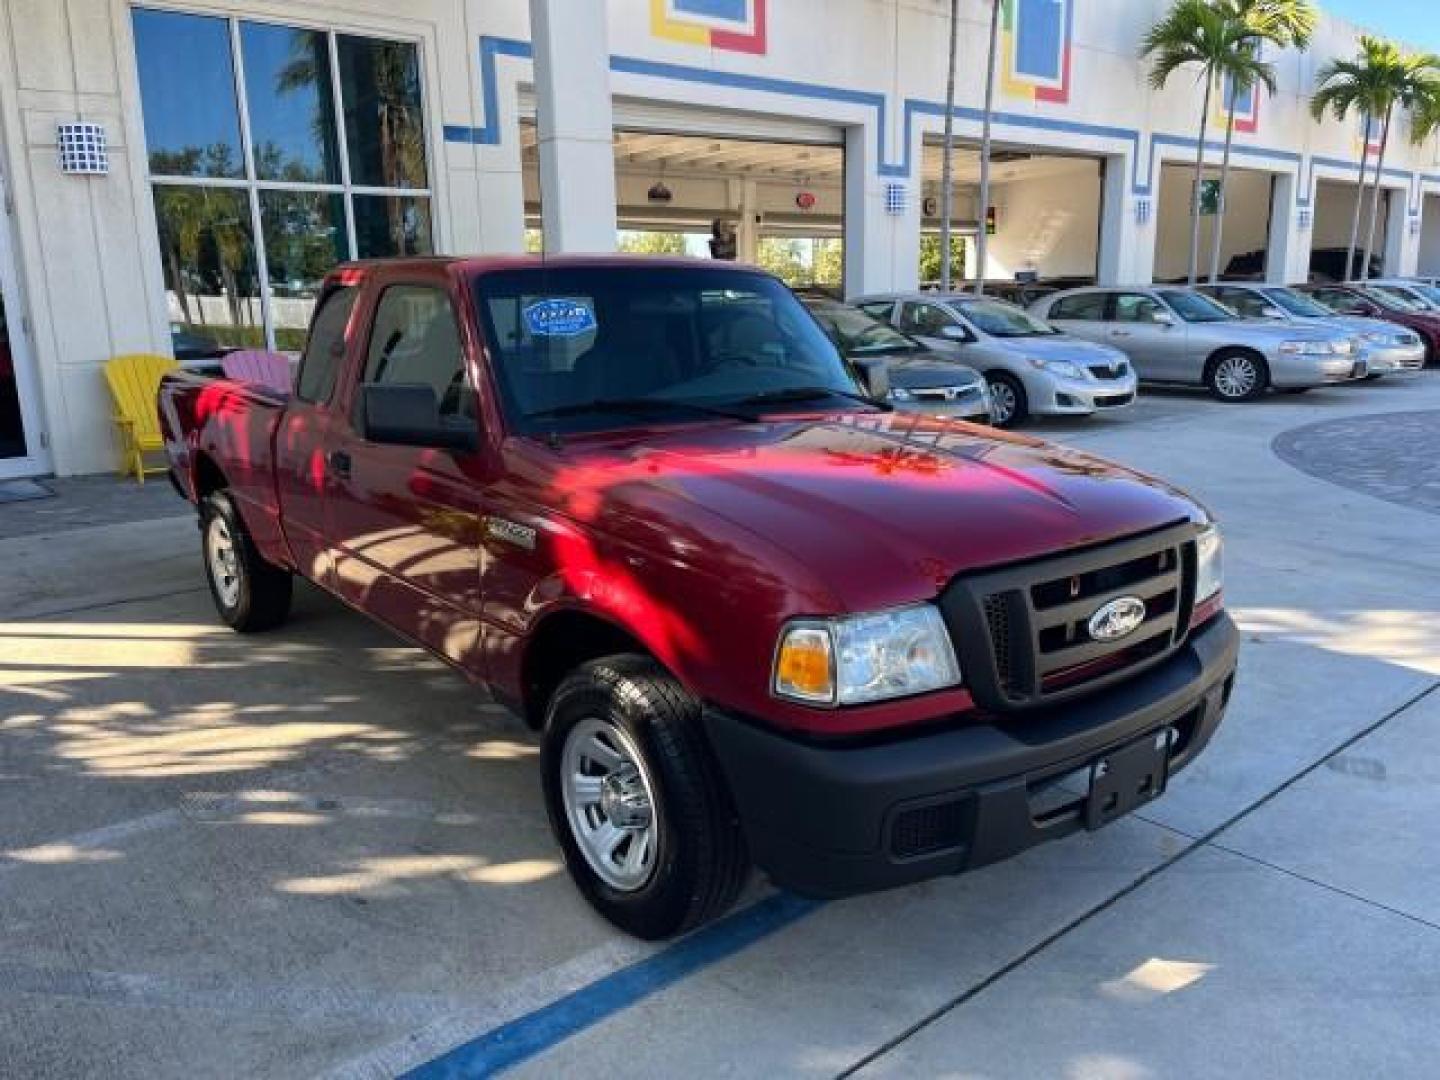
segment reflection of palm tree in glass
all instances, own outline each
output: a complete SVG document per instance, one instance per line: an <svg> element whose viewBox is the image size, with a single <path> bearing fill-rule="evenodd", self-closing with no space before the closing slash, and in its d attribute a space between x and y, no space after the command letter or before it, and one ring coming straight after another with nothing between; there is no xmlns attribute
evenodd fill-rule
<svg viewBox="0 0 1440 1080"><path fill-rule="evenodd" d="M419 71L413 46L348 38L339 38L342 91L353 183L405 189L423 187L426 182L423 121L420 109ZM296 35L296 58L281 71L276 88L282 93L304 88L327 89L328 56L310 47L306 37ZM389 199L386 204L392 250L408 251L407 237L413 230L404 199ZM323 106L315 119L321 144L325 145L327 120ZM374 113L374 129L363 126L371 109ZM378 170L370 154L372 138Z"/></svg>

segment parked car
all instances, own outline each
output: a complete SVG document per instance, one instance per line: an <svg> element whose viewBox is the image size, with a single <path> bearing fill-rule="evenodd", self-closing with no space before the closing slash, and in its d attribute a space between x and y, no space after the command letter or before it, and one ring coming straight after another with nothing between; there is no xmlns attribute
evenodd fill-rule
<svg viewBox="0 0 1440 1080"><path fill-rule="evenodd" d="M1406 279L1378 278L1359 283L1361 287L1378 292L1427 312L1440 312L1440 291L1425 283Z"/></svg>
<svg viewBox="0 0 1440 1080"><path fill-rule="evenodd" d="M1232 695L1239 633L1223 607L1220 533L1205 510L1170 486L1082 453L951 421L900 418L883 403L885 364L861 360L862 382L777 278L732 264L646 257L510 257L352 263L325 280L292 397L182 371L164 377L158 403L173 483L200 512L202 562L220 619L245 633L284 621L299 574L462 670L542 732L539 765L551 825L577 887L614 924L644 938L666 937L719 915L740 892L752 859L782 887L832 897L964 871L1115 819L1154 799L1209 743Z"/></svg>
<svg viewBox="0 0 1440 1080"><path fill-rule="evenodd" d="M899 411L987 423L992 419L988 384L977 371L935 351L854 306L817 296L801 294L801 300L847 359L879 358L888 363L891 403Z"/></svg>
<svg viewBox="0 0 1440 1080"><path fill-rule="evenodd" d="M1425 346L1418 334L1408 329L1377 319L1335 313L1310 297L1283 286L1242 283L1223 283L1216 285L1200 285L1197 290L1218 301L1244 318L1269 320L1297 325L1331 326L1358 339L1365 362L1367 378L1376 379L1392 374L1417 371L1425 365Z"/></svg>
<svg viewBox="0 0 1440 1080"><path fill-rule="evenodd" d="M1247 401L1259 397L1268 387L1294 391L1361 378L1366 370L1353 336L1329 327L1289 326L1245 319L1191 288L1162 286L1072 289L1038 303L1035 313L1071 334L1124 349L1143 382L1206 386L1221 401Z"/></svg>
<svg viewBox="0 0 1440 1080"><path fill-rule="evenodd" d="M1414 303L1388 292L1359 285L1324 284L1292 286L1296 291L1308 296L1337 313L1378 319L1411 329L1420 336L1425 346L1427 364L1434 364L1440 356L1440 313L1428 311Z"/></svg>
<svg viewBox="0 0 1440 1080"><path fill-rule="evenodd" d="M172 323L170 327L171 333L172 353L176 361L183 364L205 361L217 361L230 350L213 339L187 330L183 324Z"/></svg>
<svg viewBox="0 0 1440 1080"><path fill-rule="evenodd" d="M867 296L855 301L865 312L889 322L933 349L951 354L983 373L990 386L992 417L999 427L1019 425L1031 415L1087 415L1132 404L1136 394L1136 377L1122 352L1069 337L1017 307L1001 301L961 294L905 293Z"/></svg>

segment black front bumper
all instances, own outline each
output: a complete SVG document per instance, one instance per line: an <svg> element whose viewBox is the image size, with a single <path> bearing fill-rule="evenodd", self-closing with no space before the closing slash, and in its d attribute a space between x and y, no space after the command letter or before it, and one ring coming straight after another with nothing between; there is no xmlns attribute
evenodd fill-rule
<svg viewBox="0 0 1440 1080"><path fill-rule="evenodd" d="M946 730L869 745L829 745L790 738L713 708L704 712L707 733L727 779L755 862L778 884L806 895L832 897L879 889L986 865L1085 827L1085 798L1056 783L1121 745L1169 726L1176 730L1168 769L1171 775L1188 764L1209 742L1228 703L1237 661L1239 632L1223 612L1194 635L1167 662L1089 698L1049 708L987 718Z"/></svg>

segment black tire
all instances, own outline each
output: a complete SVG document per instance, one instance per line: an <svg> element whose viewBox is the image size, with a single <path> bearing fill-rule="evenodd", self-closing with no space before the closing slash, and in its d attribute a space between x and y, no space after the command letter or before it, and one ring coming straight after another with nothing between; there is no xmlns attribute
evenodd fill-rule
<svg viewBox="0 0 1440 1080"><path fill-rule="evenodd" d="M1025 422L1029 415L1028 397L1022 383L1011 374L1001 371L991 371L985 377L990 388L992 403L996 406L991 416L996 426L1002 428L1014 428ZM1014 403L1008 407L1009 415L1004 415L1000 404L1007 399Z"/></svg>
<svg viewBox="0 0 1440 1080"><path fill-rule="evenodd" d="M597 911L621 930L647 940L663 939L705 923L730 908L748 876L749 862L739 822L728 792L700 728L700 703L652 658L625 653L585 663L561 682L548 705L542 748L542 773L549 821L577 887ZM567 811L565 765L567 741L579 724L599 719L617 727L638 751L652 790L655 852L647 880L633 888L620 890L603 880L587 859Z"/></svg>
<svg viewBox="0 0 1440 1080"><path fill-rule="evenodd" d="M202 557L212 598L222 621L238 632L247 633L263 631L281 625L288 616L292 602L293 582L291 573L267 562L259 555L229 495L222 491L210 494L203 502L201 515ZM212 545L218 542L221 529L229 539L229 548L233 555L233 575L222 581L216 558L212 556Z"/></svg>
<svg viewBox="0 0 1440 1080"><path fill-rule="evenodd" d="M1232 403L1252 401L1263 395L1270 382L1268 366L1263 357L1249 350L1229 349L1216 354L1207 363L1204 374L1204 381L1212 396L1223 402ZM1239 373L1249 371L1249 379L1245 378Z"/></svg>

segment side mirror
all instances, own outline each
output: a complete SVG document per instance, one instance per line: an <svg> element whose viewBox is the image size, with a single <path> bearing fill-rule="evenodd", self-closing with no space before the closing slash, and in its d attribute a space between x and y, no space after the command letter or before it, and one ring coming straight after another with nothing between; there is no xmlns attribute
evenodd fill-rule
<svg viewBox="0 0 1440 1080"><path fill-rule="evenodd" d="M969 342L973 340L972 336L966 328L957 324L950 324L940 328L940 336L952 341L961 342Z"/></svg>
<svg viewBox="0 0 1440 1080"><path fill-rule="evenodd" d="M421 384L386 384L366 383L361 386L361 419L364 438L377 443L472 452L479 444L474 419L448 423L440 416L438 399L432 386Z"/></svg>
<svg viewBox="0 0 1440 1080"><path fill-rule="evenodd" d="M854 368L867 395L876 402L887 402L890 394L891 386L888 364L884 360L875 358L853 360Z"/></svg>
<svg viewBox="0 0 1440 1080"><path fill-rule="evenodd" d="M1166 327L1171 327L1175 325L1175 317L1170 311L1161 309L1153 312L1151 317L1151 321L1156 324Z"/></svg>
<svg viewBox="0 0 1440 1080"><path fill-rule="evenodd" d="M1260 312L1261 317L1273 320L1284 320L1285 316L1279 308L1267 305L1262 308Z"/></svg>

